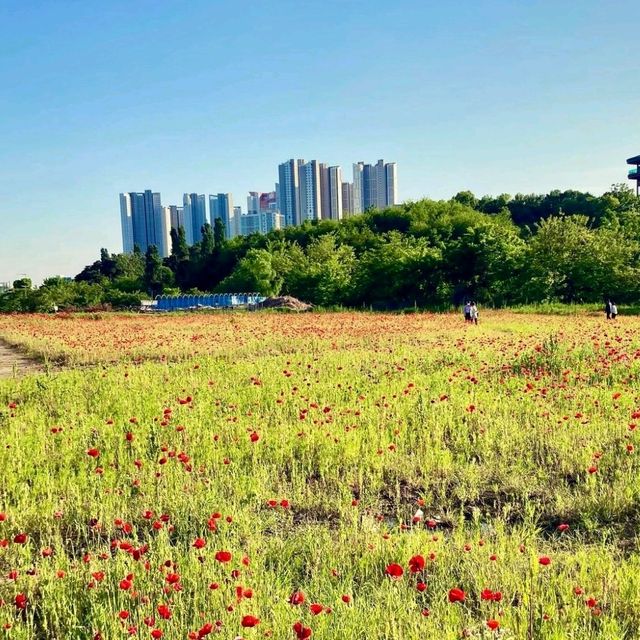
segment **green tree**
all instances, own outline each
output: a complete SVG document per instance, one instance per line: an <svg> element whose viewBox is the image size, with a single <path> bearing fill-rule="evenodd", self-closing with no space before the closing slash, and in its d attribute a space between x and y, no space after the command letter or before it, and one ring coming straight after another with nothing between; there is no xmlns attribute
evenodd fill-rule
<svg viewBox="0 0 640 640"><path fill-rule="evenodd" d="M519 279L525 252L525 243L519 236L517 228L508 221L477 214L446 244L443 250L444 266L446 277L453 287L455 301L460 302L463 297L471 297L480 301L484 304L502 305L517 300Z"/></svg>
<svg viewBox="0 0 640 640"><path fill-rule="evenodd" d="M385 242L362 255L357 264L353 278L354 285L352 303L372 305L377 308L397 308L419 304L437 304L443 302L442 297L448 302L449 291L442 279L441 265L442 259L441 250L430 246L426 238L415 238L394 232L389 234Z"/></svg>
<svg viewBox="0 0 640 640"><path fill-rule="evenodd" d="M619 301L636 299L638 292L638 278L640 274L637 266L640 249L637 241L626 237L620 228L591 228L587 216L572 216L565 218L553 217L536 224L536 232L529 244L527 254L527 280L533 299L544 300L559 300L565 302L596 302L608 296L614 297Z"/></svg>
<svg viewBox="0 0 640 640"><path fill-rule="evenodd" d="M468 207L475 209L478 207L478 200L474 194L471 191L468 190L459 192L454 196L452 200L461 204Z"/></svg>
<svg viewBox="0 0 640 640"><path fill-rule="evenodd" d="M211 226L209 223L205 223L202 228L202 239L200 243L200 253L201 259L205 260L212 255L215 249L215 239L213 231Z"/></svg>
<svg viewBox="0 0 640 640"><path fill-rule="evenodd" d="M147 250L145 258L144 284L147 291L152 298L158 295L162 292L163 277L166 277L166 274L163 270L162 260L155 245L150 245Z"/></svg>
<svg viewBox="0 0 640 640"><path fill-rule="evenodd" d="M275 270L271 253L263 249L250 249L231 274L221 282L217 289L221 292L256 292L268 296L278 295L282 285L282 278Z"/></svg>
<svg viewBox="0 0 640 640"><path fill-rule="evenodd" d="M189 249L186 240L185 228L181 226L176 229L172 228L170 233L171 237L171 256L175 258L177 263L178 261L188 259L189 255Z"/></svg>
<svg viewBox="0 0 640 640"><path fill-rule="evenodd" d="M215 249L220 250L225 244L225 226L223 220L220 218L216 218L214 221L214 245Z"/></svg>
<svg viewBox="0 0 640 640"><path fill-rule="evenodd" d="M13 281L13 288L19 290L28 290L32 289L32 280L26 277L19 279Z"/></svg>

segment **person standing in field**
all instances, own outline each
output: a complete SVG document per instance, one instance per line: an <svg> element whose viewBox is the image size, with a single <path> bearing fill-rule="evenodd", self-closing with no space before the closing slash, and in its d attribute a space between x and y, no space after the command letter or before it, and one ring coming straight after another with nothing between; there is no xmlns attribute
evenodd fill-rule
<svg viewBox="0 0 640 640"><path fill-rule="evenodd" d="M616 304L612 302L611 305L611 319L615 320L618 314L617 306Z"/></svg>
<svg viewBox="0 0 640 640"><path fill-rule="evenodd" d="M464 314L465 322L471 322L471 302L467 301L464 306Z"/></svg>
<svg viewBox="0 0 640 640"><path fill-rule="evenodd" d="M607 320L611 319L611 316L612 304L611 300L607 300L605 307L605 311L606 317Z"/></svg>
<svg viewBox="0 0 640 640"><path fill-rule="evenodd" d="M473 322L476 326L478 323L478 309L477 305L475 301L471 303L470 312L471 318L471 322Z"/></svg>

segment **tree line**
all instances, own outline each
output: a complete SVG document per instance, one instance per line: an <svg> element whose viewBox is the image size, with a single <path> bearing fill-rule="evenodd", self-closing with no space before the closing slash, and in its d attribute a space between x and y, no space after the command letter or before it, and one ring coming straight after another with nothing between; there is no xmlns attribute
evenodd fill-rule
<svg viewBox="0 0 640 640"><path fill-rule="evenodd" d="M318 221L271 232L226 240L221 220L214 227L204 224L201 242L188 247L183 229L171 231L172 249L170 257L162 259L153 245L144 255L137 247L132 254L113 254L102 248L100 259L85 268L71 281L54 276L35 289L27 278L14 283L14 289L0 295L0 311L47 311L53 308L136 307L141 299L163 294L211 292L257 292L267 295L290 295L317 305L391 309L413 306L445 308L470 296L486 305L501 306L541 302L597 302L608 296L622 303L640 301L640 199L625 185L615 185L601 197L577 191L553 191L546 195L488 196L477 198L470 192L461 192L448 201L421 200L382 210L373 210L339 221Z"/></svg>

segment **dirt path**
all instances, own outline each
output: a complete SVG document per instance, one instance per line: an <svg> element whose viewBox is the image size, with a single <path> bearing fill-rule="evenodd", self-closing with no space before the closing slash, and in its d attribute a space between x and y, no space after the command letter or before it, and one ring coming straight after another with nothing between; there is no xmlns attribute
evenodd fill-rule
<svg viewBox="0 0 640 640"><path fill-rule="evenodd" d="M0 378L13 377L14 375L24 375L28 373L40 370L38 363L22 354L15 348L7 345L0 340Z"/></svg>

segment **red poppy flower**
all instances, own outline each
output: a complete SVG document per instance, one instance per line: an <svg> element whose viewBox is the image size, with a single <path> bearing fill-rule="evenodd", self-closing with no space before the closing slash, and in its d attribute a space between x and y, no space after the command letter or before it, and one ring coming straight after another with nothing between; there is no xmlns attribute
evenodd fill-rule
<svg viewBox="0 0 640 640"><path fill-rule="evenodd" d="M215 557L216 560L222 563L225 563L231 561L232 557L232 556L231 552L227 551L221 551L223 550L216 552Z"/></svg>
<svg viewBox="0 0 640 640"><path fill-rule="evenodd" d="M291 594L291 595L289 599L289 603L293 605L300 605L304 603L305 599L305 594L301 591L296 591Z"/></svg>
<svg viewBox="0 0 640 640"><path fill-rule="evenodd" d="M205 637L210 634L213 630L213 624L211 623L205 623L207 624L203 625L197 633L197 638L200 639Z"/></svg>
<svg viewBox="0 0 640 640"><path fill-rule="evenodd" d="M394 579L398 579L402 576L404 572L402 567L398 564L394 563L387 565L385 573Z"/></svg>
<svg viewBox="0 0 640 640"><path fill-rule="evenodd" d="M351 601L351 596L347 594L343 594L341 597L341 600L345 603L349 604Z"/></svg>
<svg viewBox="0 0 640 640"><path fill-rule="evenodd" d="M250 435L250 439L253 443L257 442L260 438L259 434L255 431L253 431Z"/></svg>
<svg viewBox="0 0 640 640"><path fill-rule="evenodd" d="M424 569L425 565L425 560L423 556L419 555L415 555L410 559L408 564L410 569L411 573L419 573Z"/></svg>
<svg viewBox="0 0 640 640"><path fill-rule="evenodd" d="M551 559L547 556L540 556L538 561L540 565L545 566L547 566L551 563Z"/></svg>
<svg viewBox="0 0 640 640"><path fill-rule="evenodd" d="M312 603L309 608L312 614L313 615L317 615L321 613L324 609L323 605L322 605L318 603Z"/></svg>
<svg viewBox="0 0 640 640"><path fill-rule="evenodd" d="M153 629L151 632L151 637L155 640L162 638L163 634L162 630L158 629Z"/></svg>
<svg viewBox="0 0 640 640"><path fill-rule="evenodd" d="M500 626L498 621L494 619L490 619L492 620L488 620L486 624L489 629L492 630L497 630Z"/></svg>
<svg viewBox="0 0 640 640"><path fill-rule="evenodd" d="M558 525L557 530L562 533L563 532L567 531L569 529L569 525L565 523Z"/></svg>
<svg viewBox="0 0 640 640"><path fill-rule="evenodd" d="M260 623L260 619L254 616L250 615L245 615L242 619L241 626L245 628L251 628L256 626Z"/></svg>
<svg viewBox="0 0 640 640"><path fill-rule="evenodd" d="M27 534L23 533L19 533L14 537L13 542L17 544L22 544L26 543L28 537Z"/></svg>
<svg viewBox="0 0 640 640"><path fill-rule="evenodd" d="M300 620L293 625L293 630L296 635L298 640L305 640L311 637L312 633L311 628L304 626Z"/></svg>
<svg viewBox="0 0 640 640"><path fill-rule="evenodd" d="M14 603L16 608L22 610L26 609L27 603L28 603L28 599L26 595L22 593L18 593L15 597L14 599Z"/></svg>
<svg viewBox="0 0 640 640"><path fill-rule="evenodd" d="M452 588L448 594L448 598L450 603L463 602L465 601L465 593L462 589L458 588Z"/></svg>
<svg viewBox="0 0 640 640"><path fill-rule="evenodd" d="M157 609L158 615L162 618L166 620L170 619L172 617L172 613L167 605L162 604L157 607Z"/></svg>
<svg viewBox="0 0 640 640"><path fill-rule="evenodd" d="M100 456L100 452L99 449L95 448L91 448L86 451L87 455L95 459L96 459Z"/></svg>
<svg viewBox="0 0 640 640"><path fill-rule="evenodd" d="M206 545L206 540L202 538L196 538L192 545L193 547L197 549L201 549L205 547Z"/></svg>

